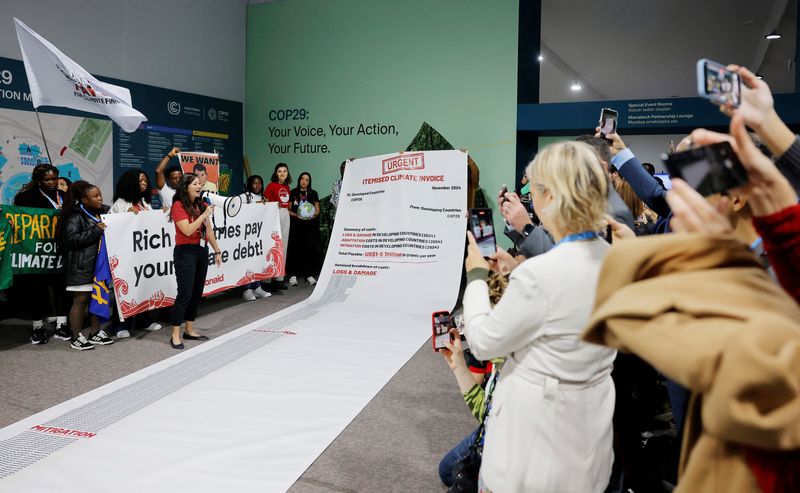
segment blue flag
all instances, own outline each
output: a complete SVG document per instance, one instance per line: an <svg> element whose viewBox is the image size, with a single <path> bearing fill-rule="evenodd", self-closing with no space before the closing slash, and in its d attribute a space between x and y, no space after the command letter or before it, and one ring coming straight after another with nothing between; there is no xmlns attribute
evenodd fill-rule
<svg viewBox="0 0 800 493"><path fill-rule="evenodd" d="M111 286L111 275L104 235L101 238L96 262L93 282L92 293L88 309L89 313L96 315L102 322L108 321L111 317L110 294L109 286Z"/></svg>

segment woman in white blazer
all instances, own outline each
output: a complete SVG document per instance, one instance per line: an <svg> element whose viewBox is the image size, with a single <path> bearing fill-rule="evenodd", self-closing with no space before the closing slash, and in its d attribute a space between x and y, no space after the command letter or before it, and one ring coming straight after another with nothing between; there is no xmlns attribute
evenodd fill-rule
<svg viewBox="0 0 800 493"><path fill-rule="evenodd" d="M522 492L603 492L607 485L613 460L612 443L612 419L615 397L611 373L615 350L580 341L580 333L588 321L595 297L595 289L603 260L610 246L596 234L603 226L608 186L607 176L593 150L586 143L562 142L551 145L539 152L526 171L531 184L531 199L536 213L557 244L551 251L522 262L512 271L508 287L498 304L492 310L485 281L490 265L482 257L471 235L467 260L468 282L464 297L465 333L472 352L480 361L508 355L495 392L487 420L480 479L483 491L499 493ZM513 262L510 256L499 253L492 260L504 263Z"/></svg>

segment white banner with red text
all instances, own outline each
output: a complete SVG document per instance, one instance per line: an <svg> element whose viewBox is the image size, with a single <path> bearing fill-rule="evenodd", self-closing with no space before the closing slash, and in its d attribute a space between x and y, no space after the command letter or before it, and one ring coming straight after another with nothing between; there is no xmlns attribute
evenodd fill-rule
<svg viewBox="0 0 800 493"><path fill-rule="evenodd" d="M137 213L108 214L102 217L107 226L105 234L115 294L121 317L126 318L142 312L172 305L178 292L173 263L173 251L175 243L175 224L171 222L168 214L160 210ZM222 260L221 266L214 265L213 250L209 249L209 265L204 292L205 296L243 285L281 275L284 269L284 262L277 204L242 204L238 197L227 198L228 206L217 206L212 221Z"/></svg>
<svg viewBox="0 0 800 493"><path fill-rule="evenodd" d="M0 491L28 492L43 491L107 491L124 492L161 491L194 493L215 492L286 492L431 336L431 312L451 310L458 297L466 233L466 154L458 150L385 155L354 160L347 164L331 241L317 285L309 298L235 330L184 350L175 356L0 430L0 471ZM82 470L92 463L92 474L71 475L63 472ZM148 225L148 234L160 230Z"/></svg>

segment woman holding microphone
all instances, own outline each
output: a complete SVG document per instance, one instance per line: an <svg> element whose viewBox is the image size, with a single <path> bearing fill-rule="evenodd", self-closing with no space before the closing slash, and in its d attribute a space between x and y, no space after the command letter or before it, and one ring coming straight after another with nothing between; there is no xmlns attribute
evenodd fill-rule
<svg viewBox="0 0 800 493"><path fill-rule="evenodd" d="M197 176L192 173L186 173L182 177L174 198L170 214L176 229L174 256L174 265L177 283L177 296L171 312L171 321L173 328L170 344L173 349L184 349L180 332L180 325L185 322L184 340L208 340L208 337L195 332L193 325L204 288L208 266L208 243L214 250L214 264L221 266L221 254L209 218L214 212L214 206L205 204L200 197L202 187Z"/></svg>

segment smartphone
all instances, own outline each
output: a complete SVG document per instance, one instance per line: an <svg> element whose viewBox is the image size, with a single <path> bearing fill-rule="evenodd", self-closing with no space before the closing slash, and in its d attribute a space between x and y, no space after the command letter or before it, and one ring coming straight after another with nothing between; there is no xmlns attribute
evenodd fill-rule
<svg viewBox="0 0 800 493"><path fill-rule="evenodd" d="M715 144L691 149L686 151L662 156L671 178L680 178L685 181L702 195L707 196L726 191L746 184L748 180L747 173L728 142L723 142Z"/></svg>
<svg viewBox="0 0 800 493"><path fill-rule="evenodd" d="M496 238L494 232L492 214L491 209L485 208L474 208L470 210L469 222L468 220L470 230L473 234L482 255L487 258L496 252Z"/></svg>
<svg viewBox="0 0 800 493"><path fill-rule="evenodd" d="M608 134L616 133L618 117L618 112L609 108L602 108L599 122L600 132L600 136L605 139Z"/></svg>
<svg viewBox="0 0 800 493"><path fill-rule="evenodd" d="M469 350L469 345L464 334L463 333L465 326L463 315L463 313L459 313L451 317L452 325L460 336L462 350ZM453 331L451 331L451 341L454 341Z"/></svg>
<svg viewBox="0 0 800 493"><path fill-rule="evenodd" d="M698 95L708 99L717 104L730 104L735 107L739 106L741 102L741 79L738 73L730 71L723 65L707 59L699 59L696 66L697 74L697 85Z"/></svg>
<svg viewBox="0 0 800 493"><path fill-rule="evenodd" d="M432 314L432 333L433 348L437 353L441 348L446 348L446 344L450 341L450 330L453 326L449 311L439 311Z"/></svg>

